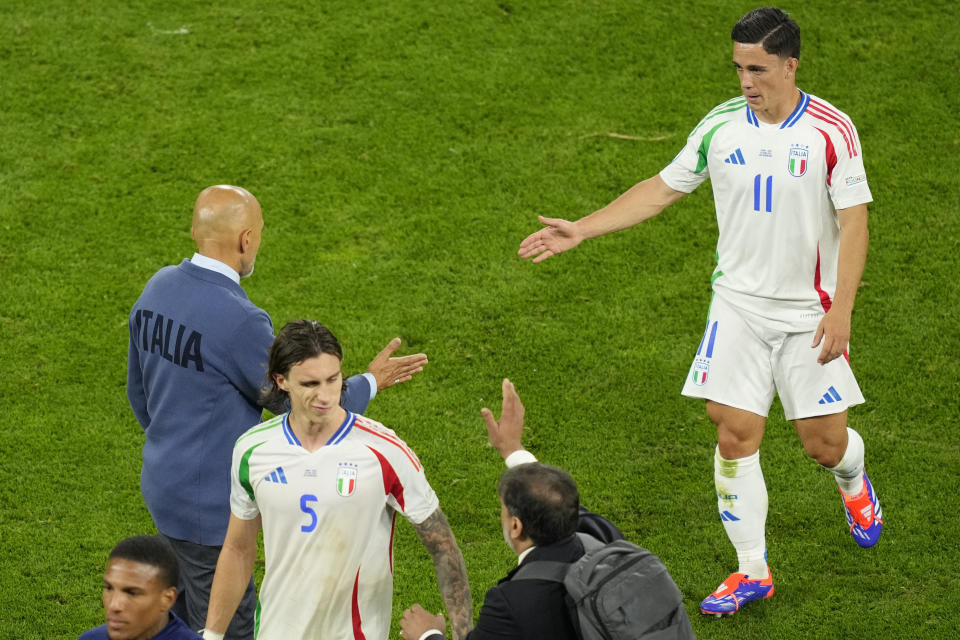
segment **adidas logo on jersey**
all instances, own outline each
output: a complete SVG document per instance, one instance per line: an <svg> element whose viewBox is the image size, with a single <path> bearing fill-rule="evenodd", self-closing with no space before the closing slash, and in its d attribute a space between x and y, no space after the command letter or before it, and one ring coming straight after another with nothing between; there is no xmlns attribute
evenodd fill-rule
<svg viewBox="0 0 960 640"><path fill-rule="evenodd" d="M818 404L822 405L837 402L842 400L841 396L833 386L830 386L827 391L819 401Z"/></svg>
<svg viewBox="0 0 960 640"><path fill-rule="evenodd" d="M728 164L741 165L745 165L746 163L740 148L737 148L724 162Z"/></svg>
<svg viewBox="0 0 960 640"><path fill-rule="evenodd" d="M284 473L282 467L278 467L278 468L271 472L269 475L265 476L264 481L276 483L281 484L287 484L287 480Z"/></svg>

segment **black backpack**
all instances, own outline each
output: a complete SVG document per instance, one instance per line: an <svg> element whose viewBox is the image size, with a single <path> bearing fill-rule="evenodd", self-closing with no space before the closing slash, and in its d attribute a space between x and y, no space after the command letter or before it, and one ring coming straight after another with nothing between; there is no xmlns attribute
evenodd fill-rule
<svg viewBox="0 0 960 640"><path fill-rule="evenodd" d="M532 561L521 566L511 579L538 579L561 583L565 586L569 606L582 640L696 640L682 602L682 595L661 560L649 551L625 540L616 540L606 544L584 533L577 533L585 549L585 555L575 562Z"/></svg>

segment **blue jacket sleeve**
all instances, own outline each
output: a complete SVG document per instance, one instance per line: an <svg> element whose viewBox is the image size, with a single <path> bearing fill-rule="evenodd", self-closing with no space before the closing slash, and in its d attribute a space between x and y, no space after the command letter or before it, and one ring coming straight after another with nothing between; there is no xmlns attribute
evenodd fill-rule
<svg viewBox="0 0 960 640"><path fill-rule="evenodd" d="M266 372L270 347L274 339L272 323L268 314L260 309L256 309L238 327L231 341L236 347L232 351L225 365L229 370L225 372L227 377L247 400L252 404L260 406L260 393L266 382Z"/></svg>
<svg viewBox="0 0 960 640"><path fill-rule="evenodd" d="M147 403L143 383L139 350L137 346L137 329L131 317L129 324L129 330L130 336L129 343L126 391L129 403L134 414L142 428L146 430L150 424L150 419L147 409Z"/></svg>
<svg viewBox="0 0 960 640"><path fill-rule="evenodd" d="M345 387L341 399L341 406L348 411L357 414L364 415L371 400L372 392L370 383L363 373L349 377L345 382Z"/></svg>

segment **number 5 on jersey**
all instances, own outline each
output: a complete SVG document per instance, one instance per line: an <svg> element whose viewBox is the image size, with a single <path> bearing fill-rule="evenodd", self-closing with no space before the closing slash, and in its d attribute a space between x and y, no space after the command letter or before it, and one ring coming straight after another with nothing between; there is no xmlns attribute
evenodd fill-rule
<svg viewBox="0 0 960 640"><path fill-rule="evenodd" d="M316 511L308 505L311 502L318 502L317 496L310 494L303 494L300 499L300 508L302 512L308 515L311 519L308 524L300 525L301 532L311 532L315 530L318 523L318 519Z"/></svg>

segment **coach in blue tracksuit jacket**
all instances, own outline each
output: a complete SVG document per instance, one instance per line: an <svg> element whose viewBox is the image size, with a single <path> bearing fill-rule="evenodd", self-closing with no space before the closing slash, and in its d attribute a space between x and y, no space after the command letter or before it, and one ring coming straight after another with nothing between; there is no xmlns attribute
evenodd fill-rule
<svg viewBox="0 0 960 640"><path fill-rule="evenodd" d="M181 590L174 611L196 630L204 624L210 587L229 518L229 472L233 445L238 436L261 421L260 389L263 385L268 351L274 337L270 315L250 302L238 281L252 273L264 224L259 203L247 190L226 185L206 188L196 201L191 232L199 250L191 259L159 270L148 283L130 313L127 394L131 406L146 435L140 489L157 528L173 545L181 564ZM380 389L408 380L428 362L423 354L391 359L401 340L396 337L372 362L367 373L348 378L341 404L353 413L364 414L369 402ZM252 639L256 595L252 580L226 639ZM278 414L285 407L266 407Z"/></svg>

